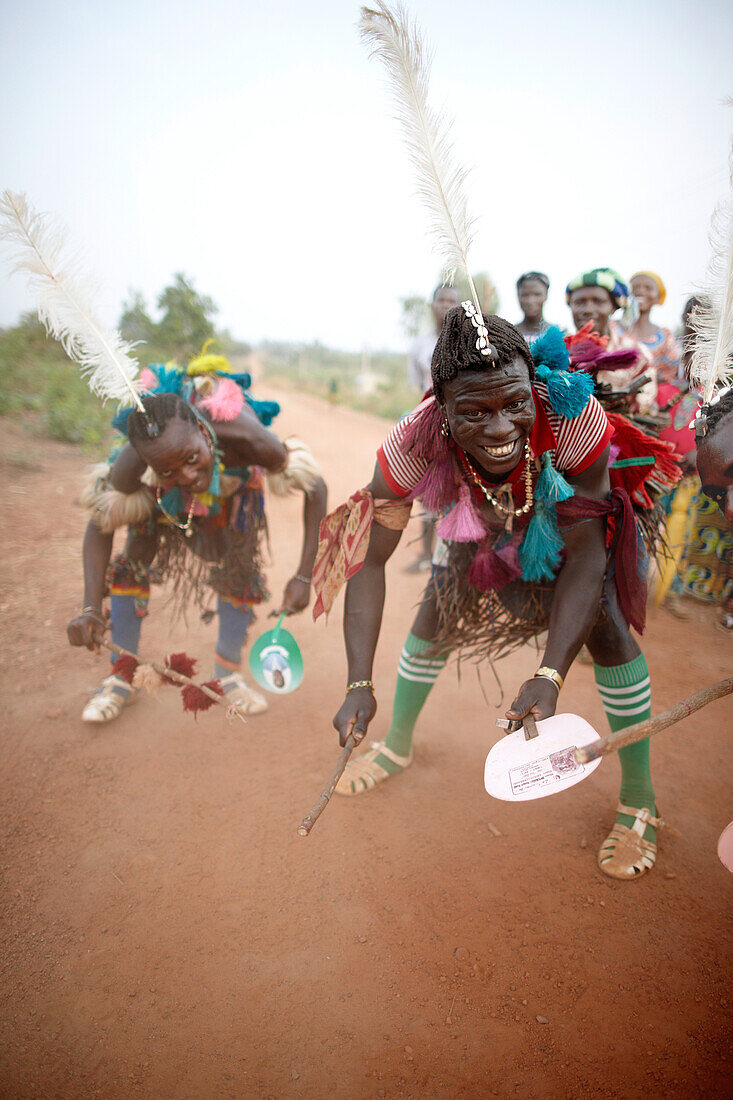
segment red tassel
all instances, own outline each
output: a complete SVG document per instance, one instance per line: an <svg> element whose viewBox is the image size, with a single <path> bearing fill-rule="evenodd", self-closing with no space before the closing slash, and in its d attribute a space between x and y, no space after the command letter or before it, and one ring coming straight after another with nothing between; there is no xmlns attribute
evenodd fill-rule
<svg viewBox="0 0 733 1100"><path fill-rule="evenodd" d="M472 562L467 575L468 582L482 591L490 591L499 589L520 575L520 569L513 570L489 545L478 551Z"/></svg>
<svg viewBox="0 0 733 1100"><path fill-rule="evenodd" d="M198 711L205 711L214 705L214 700L204 693L198 685L185 685L181 692L183 704L183 710L192 712L196 719ZM223 696L223 691L220 681L215 679L207 682L203 686L210 689L219 695Z"/></svg>
<svg viewBox="0 0 733 1100"><path fill-rule="evenodd" d="M131 685L136 670L138 666L138 661L135 657L128 655L122 655L117 657L113 664L113 673Z"/></svg>
<svg viewBox="0 0 733 1100"><path fill-rule="evenodd" d="M480 541L486 536L486 528L473 504L469 487L465 483L461 485L458 504L447 513L437 526L437 534L448 541L465 542Z"/></svg>
<svg viewBox="0 0 733 1100"><path fill-rule="evenodd" d="M618 449L618 460L639 457L654 457L654 465L641 467L623 467L610 470L611 486L625 488L635 503L646 508L653 508L654 502L647 490L647 483L658 492L664 493L672 489L681 476L681 469L677 461L673 444L648 435L619 413L607 413L608 419L614 429L613 443Z"/></svg>
<svg viewBox="0 0 733 1100"><path fill-rule="evenodd" d="M196 659L190 658L183 652L169 655L165 660L165 665L174 671L189 678L193 677L197 663ZM177 683L172 678L164 677L165 682L173 684Z"/></svg>

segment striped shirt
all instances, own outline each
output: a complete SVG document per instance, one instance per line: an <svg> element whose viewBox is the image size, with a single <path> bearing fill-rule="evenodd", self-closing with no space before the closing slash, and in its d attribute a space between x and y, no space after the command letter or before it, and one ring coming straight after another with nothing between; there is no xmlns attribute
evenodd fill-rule
<svg viewBox="0 0 733 1100"><path fill-rule="evenodd" d="M530 437L531 450L537 456L549 449L554 468L572 477L582 473L602 454L614 433L602 407L595 397L591 397L580 416L569 419L555 412L550 406L545 385L535 381L533 388L537 416ZM436 399L431 395L392 429L377 453L378 463L387 483L394 492L401 496L407 496L422 478L428 467L428 461L405 452L402 446L406 427L415 416Z"/></svg>

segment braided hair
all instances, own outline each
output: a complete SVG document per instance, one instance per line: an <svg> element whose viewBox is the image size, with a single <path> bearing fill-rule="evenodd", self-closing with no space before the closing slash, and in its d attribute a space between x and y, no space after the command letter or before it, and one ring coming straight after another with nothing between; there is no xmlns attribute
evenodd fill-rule
<svg viewBox="0 0 733 1100"><path fill-rule="evenodd" d="M198 422L195 414L188 404L179 395L172 393L160 393L162 394L145 395L141 398L145 413L136 408L130 413L127 423L127 434L129 442L134 446L147 443L161 434L171 420L178 419L196 425Z"/></svg>
<svg viewBox="0 0 733 1100"><path fill-rule="evenodd" d="M733 413L733 387L722 398L712 405L704 405L702 411L704 415L705 422L708 436L716 427L719 423L726 419L729 414Z"/></svg>
<svg viewBox="0 0 733 1100"><path fill-rule="evenodd" d="M442 404L444 384L455 379L461 370L485 371L490 372L499 367L509 366L518 358L525 362L531 382L535 378L534 362L528 345L518 330L503 318L493 315L484 315L484 323L488 330L488 340L495 353L489 359L476 349L476 330L462 306L452 308L447 314L432 357L431 371L435 396Z"/></svg>

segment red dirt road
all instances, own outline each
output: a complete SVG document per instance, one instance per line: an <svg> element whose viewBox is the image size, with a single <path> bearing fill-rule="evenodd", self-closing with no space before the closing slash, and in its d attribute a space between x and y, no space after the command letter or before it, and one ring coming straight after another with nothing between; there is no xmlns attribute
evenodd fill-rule
<svg viewBox="0 0 733 1100"><path fill-rule="evenodd" d="M33 440L20 427L2 425L3 535L0 672L3 702L2 803L3 862L0 1093L3 1097L204 1098L412 1098L721 1097L732 1094L731 906L733 878L716 859L717 837L733 815L730 755L733 703L723 699L654 740L653 754L659 804L682 836L662 836L656 869L637 883L617 884L599 873L594 856L612 821L619 773L613 758L575 789L548 799L514 805L493 801L482 789L483 760L497 736L500 694L489 671L483 675L486 703L473 668L443 673L419 726L414 767L359 800L334 799L307 840L295 832L335 764L338 749L330 718L341 702L345 673L338 609L327 626L305 617L290 622L306 660L303 687L243 727L215 708L195 720L182 712L178 691L142 699L109 727L84 726L79 716L85 697L105 673L105 660L67 646L63 628L80 601L80 546L85 517L75 501L84 461L73 448ZM714 609L691 604L692 619L684 625L652 609L645 643L656 711L731 672L732 641L713 629ZM324 467L334 504L367 480L385 422L285 392L279 433L296 431L311 442ZM402 572L416 552L404 541L390 566L387 612L375 672L381 709L371 733L385 732L399 653L419 591L420 579ZM172 629L158 597L143 633L143 656L184 648L209 670L216 628L196 622ZM299 502L271 503L272 591L277 595L297 560ZM590 668L576 665L563 692L562 708L582 714L601 731L607 729ZM537 664L529 649L499 667L507 698ZM268 627L262 612L252 637Z"/></svg>

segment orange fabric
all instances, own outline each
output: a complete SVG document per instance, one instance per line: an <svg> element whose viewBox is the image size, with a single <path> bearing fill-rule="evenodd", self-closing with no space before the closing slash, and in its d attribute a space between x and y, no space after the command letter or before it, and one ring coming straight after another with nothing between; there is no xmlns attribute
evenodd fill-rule
<svg viewBox="0 0 733 1100"><path fill-rule="evenodd" d="M376 522L390 530L403 530L409 520L411 502L403 500L375 500L368 489L361 489L354 493L349 499L322 520L319 529L319 544L313 571L313 584L316 594L313 610L314 620L324 613L328 614L342 586L361 569L367 552L372 524Z"/></svg>

